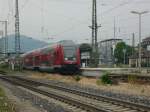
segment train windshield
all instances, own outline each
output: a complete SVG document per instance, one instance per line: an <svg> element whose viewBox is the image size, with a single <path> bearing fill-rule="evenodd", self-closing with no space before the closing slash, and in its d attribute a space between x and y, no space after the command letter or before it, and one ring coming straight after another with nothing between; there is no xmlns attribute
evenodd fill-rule
<svg viewBox="0 0 150 112"><path fill-rule="evenodd" d="M64 56L65 60L72 60L70 61L76 60L76 46L66 46L62 47L64 48Z"/></svg>

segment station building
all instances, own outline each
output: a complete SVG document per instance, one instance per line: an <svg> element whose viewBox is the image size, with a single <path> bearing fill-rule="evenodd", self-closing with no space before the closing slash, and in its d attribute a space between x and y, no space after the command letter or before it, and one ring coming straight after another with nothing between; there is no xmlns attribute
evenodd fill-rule
<svg viewBox="0 0 150 112"><path fill-rule="evenodd" d="M117 43L122 42L122 39L108 39L98 42L99 59L98 62L99 60L99 65L101 66L105 65L103 66L107 66L111 65L110 66L114 64L115 59L114 58L114 53L115 45L117 45ZM88 67L90 64L90 51L85 51L87 52L82 52L81 55L81 63L82 67Z"/></svg>
<svg viewBox="0 0 150 112"><path fill-rule="evenodd" d="M102 41L101 40L98 44L99 54L99 65L110 65L114 64L115 58L114 60L114 55L115 45L116 47L117 43L122 42L122 39L107 39Z"/></svg>
<svg viewBox="0 0 150 112"><path fill-rule="evenodd" d="M141 54L141 66L144 67L150 67L150 37L146 37L148 38L143 39L141 45L142 49ZM139 53L137 49L136 51L133 55L129 57L129 67L138 67L139 55Z"/></svg>

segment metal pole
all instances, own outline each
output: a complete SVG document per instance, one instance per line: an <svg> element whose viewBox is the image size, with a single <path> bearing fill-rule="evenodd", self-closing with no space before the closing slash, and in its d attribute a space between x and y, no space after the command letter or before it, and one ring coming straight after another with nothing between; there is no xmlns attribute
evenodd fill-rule
<svg viewBox="0 0 150 112"><path fill-rule="evenodd" d="M97 49L98 51L97 46L97 26L98 28L97 23L97 10L96 3L97 1L96 0L92 0L92 27L91 25L92 31L92 47L91 62L92 67L94 64L94 67L97 67L98 64L97 61L98 63L97 58Z"/></svg>
<svg viewBox="0 0 150 112"><path fill-rule="evenodd" d="M88 26L92 29L92 49L90 63L92 66L97 67L98 66L99 58L98 48L97 35L98 28L102 26L101 25L97 25L97 0L92 0L92 26Z"/></svg>
<svg viewBox="0 0 150 112"><path fill-rule="evenodd" d="M8 50L8 43L7 30L7 21L5 21L5 56L7 56Z"/></svg>
<svg viewBox="0 0 150 112"><path fill-rule="evenodd" d="M94 47L94 21L95 23L94 12L95 11L94 8L95 8L94 5L95 0L93 0L92 3L92 27L91 25L92 31L92 52L93 54ZM93 59L93 55L92 56L92 61Z"/></svg>
<svg viewBox="0 0 150 112"><path fill-rule="evenodd" d="M114 16L114 39L116 39L116 21ZM115 44L116 46L116 41Z"/></svg>
<svg viewBox="0 0 150 112"><path fill-rule="evenodd" d="M19 13L18 0L16 0L16 10L15 14L16 12L15 17L15 48L16 56L19 57L20 53L20 33L19 29L20 31L19 26Z"/></svg>
<svg viewBox="0 0 150 112"><path fill-rule="evenodd" d="M133 32L132 37L132 56L134 54L135 42L135 36Z"/></svg>
<svg viewBox="0 0 150 112"><path fill-rule="evenodd" d="M7 21L0 21L0 22L5 24L5 36L3 46L4 44L3 49L4 52L2 53L4 53L6 57L7 55L8 47L8 43L7 30Z"/></svg>
<svg viewBox="0 0 150 112"><path fill-rule="evenodd" d="M98 28L97 21L97 0L95 0L95 43L96 57L95 61L97 61L95 62L100 61L96 59L98 59L98 48L97 35ZM97 66L97 65L96 64L96 66Z"/></svg>
<svg viewBox="0 0 150 112"><path fill-rule="evenodd" d="M141 70L141 14L139 14L139 70Z"/></svg>
<svg viewBox="0 0 150 112"><path fill-rule="evenodd" d="M4 35L2 30L1 33L1 41L0 46L1 44L0 48L1 46L1 59L3 57L4 51Z"/></svg>
<svg viewBox="0 0 150 112"><path fill-rule="evenodd" d="M19 7L18 0L16 0L16 5L15 3L16 8L15 17L15 49L16 57L15 61L16 59L15 66L18 67L19 70L21 70L21 64L20 55L21 51L20 42L20 30L19 17Z"/></svg>
<svg viewBox="0 0 150 112"><path fill-rule="evenodd" d="M126 49L123 49L124 57L124 65L126 61Z"/></svg>
<svg viewBox="0 0 150 112"><path fill-rule="evenodd" d="M141 72L141 14L139 14L139 69Z"/></svg>
<svg viewBox="0 0 150 112"><path fill-rule="evenodd" d="M97 0L95 0L95 52L96 50L95 55L96 55L95 58L95 67L98 67L99 59L98 48L97 35L98 28L99 26L97 24Z"/></svg>
<svg viewBox="0 0 150 112"><path fill-rule="evenodd" d="M126 59L125 53L127 52L124 52L124 66L126 64L125 61L126 60L125 57Z"/></svg>
<svg viewBox="0 0 150 112"><path fill-rule="evenodd" d="M141 71L141 54L142 52L141 49L142 51L141 46L141 15L149 12L147 11L139 12L135 11L131 11L131 13L136 14L140 15L139 16L139 56L138 63L139 71Z"/></svg>
<svg viewBox="0 0 150 112"><path fill-rule="evenodd" d="M114 16L114 39L116 39L116 21ZM115 55L113 51L113 62L114 68L115 66L115 56L114 55ZM116 42L115 40L114 45L116 48Z"/></svg>

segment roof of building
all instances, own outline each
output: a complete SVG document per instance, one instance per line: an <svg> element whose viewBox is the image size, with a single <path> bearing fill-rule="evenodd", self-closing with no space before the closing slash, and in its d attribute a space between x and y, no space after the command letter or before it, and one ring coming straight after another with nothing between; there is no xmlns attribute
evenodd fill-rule
<svg viewBox="0 0 150 112"><path fill-rule="evenodd" d="M147 38L143 39L143 41L150 41L150 37L145 37Z"/></svg>
<svg viewBox="0 0 150 112"><path fill-rule="evenodd" d="M142 44L141 42L142 46L146 46L150 45L150 37L146 37L148 38L143 39Z"/></svg>
<svg viewBox="0 0 150 112"><path fill-rule="evenodd" d="M99 42L99 43L111 41L122 41L122 39L116 39L112 38L110 39L106 39Z"/></svg>

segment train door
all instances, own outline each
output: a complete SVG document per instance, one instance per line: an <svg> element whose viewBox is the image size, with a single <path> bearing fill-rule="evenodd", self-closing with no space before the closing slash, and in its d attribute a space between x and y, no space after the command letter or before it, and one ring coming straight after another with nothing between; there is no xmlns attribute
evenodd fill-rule
<svg viewBox="0 0 150 112"><path fill-rule="evenodd" d="M37 68L40 64L40 56L35 56L34 59L34 63Z"/></svg>
<svg viewBox="0 0 150 112"><path fill-rule="evenodd" d="M60 65L61 64L60 55L60 49L58 48L56 48L53 54L54 58L53 56L54 64L55 65Z"/></svg>
<svg viewBox="0 0 150 112"><path fill-rule="evenodd" d="M50 67L52 67L54 63L54 59L53 50L52 48L48 48L47 55L47 60L49 64Z"/></svg>
<svg viewBox="0 0 150 112"><path fill-rule="evenodd" d="M52 67L50 66L53 66L53 63L52 58L53 58L51 53L48 53L47 57L48 65L48 66Z"/></svg>

